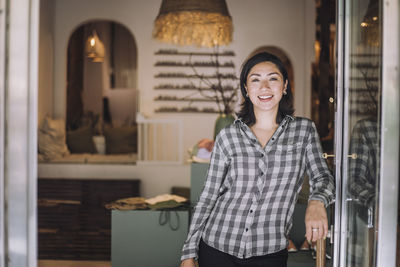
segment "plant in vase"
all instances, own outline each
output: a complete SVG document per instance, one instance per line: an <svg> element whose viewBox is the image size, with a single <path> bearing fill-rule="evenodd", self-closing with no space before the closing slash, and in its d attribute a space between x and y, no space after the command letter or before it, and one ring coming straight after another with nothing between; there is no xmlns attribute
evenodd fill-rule
<svg viewBox="0 0 400 267"><path fill-rule="evenodd" d="M197 86L190 79L191 86L194 88L206 99L212 100L216 103L219 115L215 123L214 132L214 140L220 130L232 123L235 119L234 114L234 106L237 101L237 94L239 86L238 84L236 75L232 73L222 73L220 68L227 67L234 67L233 62L226 62L221 64L219 60L220 53L218 51L218 47L215 47L211 57L211 61L206 64L215 67L215 73L211 75L200 74L194 66L199 64L198 62L192 63L192 55L190 55L189 62L190 66L194 72L194 76L199 83Z"/></svg>

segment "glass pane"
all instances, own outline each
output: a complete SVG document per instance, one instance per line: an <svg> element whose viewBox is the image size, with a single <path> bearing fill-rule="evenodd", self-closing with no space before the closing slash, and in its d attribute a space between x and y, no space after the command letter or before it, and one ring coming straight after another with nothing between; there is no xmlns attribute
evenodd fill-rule
<svg viewBox="0 0 400 267"><path fill-rule="evenodd" d="M347 200L345 206L347 210L347 266L375 266L376 236L377 205L379 178L380 111L381 81L381 23L382 19L380 11L381 1L377 0L353 0L347 5L349 9L349 48L347 52L348 67L347 78L349 84L348 101L348 127L349 142L347 163L348 169Z"/></svg>

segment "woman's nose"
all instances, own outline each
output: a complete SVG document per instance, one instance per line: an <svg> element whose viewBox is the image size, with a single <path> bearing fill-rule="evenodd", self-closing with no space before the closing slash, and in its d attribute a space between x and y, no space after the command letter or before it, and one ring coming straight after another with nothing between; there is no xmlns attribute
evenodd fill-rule
<svg viewBox="0 0 400 267"><path fill-rule="evenodd" d="M264 80L266 81L262 81L261 85L261 89L268 89L269 88L269 84L268 80Z"/></svg>

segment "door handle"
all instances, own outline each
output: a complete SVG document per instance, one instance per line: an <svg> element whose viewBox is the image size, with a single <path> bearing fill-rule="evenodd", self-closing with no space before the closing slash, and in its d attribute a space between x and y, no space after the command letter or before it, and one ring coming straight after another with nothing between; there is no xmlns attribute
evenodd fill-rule
<svg viewBox="0 0 400 267"><path fill-rule="evenodd" d="M367 213L368 215L367 228L371 229L374 228L374 218L373 207L368 207Z"/></svg>
<svg viewBox="0 0 400 267"><path fill-rule="evenodd" d="M322 157L326 159L331 157L335 157L335 155L333 154L324 153L323 152ZM348 158L357 159L357 157L358 157L356 153L354 153L349 155L348 154Z"/></svg>

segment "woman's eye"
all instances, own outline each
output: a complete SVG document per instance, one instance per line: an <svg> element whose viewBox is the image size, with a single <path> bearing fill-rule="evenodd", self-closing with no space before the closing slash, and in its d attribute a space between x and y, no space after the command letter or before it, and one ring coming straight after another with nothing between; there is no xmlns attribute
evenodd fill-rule
<svg viewBox="0 0 400 267"><path fill-rule="evenodd" d="M277 81L279 79L275 77L271 77L270 80L271 81Z"/></svg>
<svg viewBox="0 0 400 267"><path fill-rule="evenodd" d="M251 82L258 82L260 80L258 79L255 79L251 80Z"/></svg>

